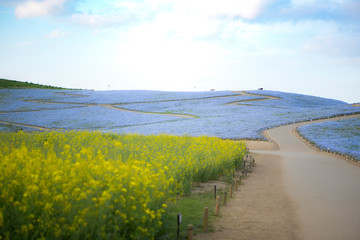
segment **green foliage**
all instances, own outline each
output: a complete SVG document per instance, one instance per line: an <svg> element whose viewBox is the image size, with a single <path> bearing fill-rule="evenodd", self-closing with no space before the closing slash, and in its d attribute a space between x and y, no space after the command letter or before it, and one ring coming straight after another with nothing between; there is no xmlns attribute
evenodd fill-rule
<svg viewBox="0 0 360 240"><path fill-rule="evenodd" d="M31 88L50 89L60 89L65 90L66 88L50 86L48 85L35 84L35 83L24 82L12 80L4 79L0 79L0 89L5 89L24 88ZM68 90L70 90L69 88Z"/></svg>
<svg viewBox="0 0 360 240"><path fill-rule="evenodd" d="M187 234L187 228L190 223L194 226L194 234L203 232L203 228L204 208L207 207L208 209L208 232L214 231L215 214L214 212L215 206L215 202L213 192L209 191L210 192L192 194L189 196L183 197L177 200L176 203L170 203L166 212L164 216L163 225L161 230L158 234L158 239L177 239L177 215L181 213L182 219L179 229L179 239L184 239Z"/></svg>

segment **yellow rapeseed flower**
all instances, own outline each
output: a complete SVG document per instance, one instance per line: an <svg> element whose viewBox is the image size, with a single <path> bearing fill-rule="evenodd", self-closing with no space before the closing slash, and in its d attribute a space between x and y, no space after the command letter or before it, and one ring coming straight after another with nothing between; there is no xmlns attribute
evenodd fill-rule
<svg viewBox="0 0 360 240"><path fill-rule="evenodd" d="M2 211L0 209L0 227L2 227L4 223L4 219Z"/></svg>
<svg viewBox="0 0 360 240"><path fill-rule="evenodd" d="M188 191L192 181L204 181L229 173L239 164L245 152L245 145L210 137L197 137L160 135L156 136L144 136L136 134L118 135L111 133L69 131L65 132L24 133L18 134L0 133L0 160L0 188L2 189L0 197L0 206L22 212L23 217L11 228L3 227L12 225L6 222L10 217L4 214L17 214L7 211L0 210L0 236L12 236L17 239L50 237L68 239L75 235L88 236L96 226L97 236L110 239L113 233L105 229L115 229L122 234L119 238L128 239L136 238L151 239L163 224L160 220L167 207L166 203L175 200L178 194ZM40 236L29 236L34 232L40 232ZM127 226L138 226L134 230ZM18 231L5 234L14 229Z"/></svg>

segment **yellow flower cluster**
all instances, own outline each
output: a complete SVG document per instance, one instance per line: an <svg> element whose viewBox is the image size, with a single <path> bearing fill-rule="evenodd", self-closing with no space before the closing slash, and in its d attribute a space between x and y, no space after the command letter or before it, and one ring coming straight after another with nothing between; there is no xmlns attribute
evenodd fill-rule
<svg viewBox="0 0 360 240"><path fill-rule="evenodd" d="M162 225L162 216L167 207L166 202L174 200L176 196L189 190L190 184L194 181L205 181L230 172L240 163L245 152L245 145L210 137L180 137L165 135L154 136L105 134L98 132L72 132L22 133L0 133L0 239L102 239L106 238L117 239L152 239Z"/></svg>

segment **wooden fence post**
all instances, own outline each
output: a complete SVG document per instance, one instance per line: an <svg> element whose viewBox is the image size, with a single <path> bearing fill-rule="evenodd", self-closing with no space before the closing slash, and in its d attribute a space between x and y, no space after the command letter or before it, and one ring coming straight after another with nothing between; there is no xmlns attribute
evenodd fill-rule
<svg viewBox="0 0 360 240"><path fill-rule="evenodd" d="M180 235L180 229L181 219L182 217L180 213L178 214L177 215L177 239L179 239Z"/></svg>
<svg viewBox="0 0 360 240"><path fill-rule="evenodd" d="M227 195L227 191L225 189L224 191L224 206L226 206Z"/></svg>
<svg viewBox="0 0 360 240"><path fill-rule="evenodd" d="M230 187L230 191L229 189L230 193L230 198L232 198L232 194L233 188L231 184Z"/></svg>
<svg viewBox="0 0 360 240"><path fill-rule="evenodd" d="M234 182L235 185L234 190L237 191L238 189L238 185L236 177L235 180L235 184Z"/></svg>
<svg viewBox="0 0 360 240"><path fill-rule="evenodd" d="M190 240L192 240L193 234L193 225L189 224L188 227L188 235L187 239Z"/></svg>
<svg viewBox="0 0 360 240"><path fill-rule="evenodd" d="M208 209L206 206L204 209L204 232L207 232L208 230Z"/></svg>
<svg viewBox="0 0 360 240"><path fill-rule="evenodd" d="M219 216L220 206L220 196L217 196L216 200L216 204L215 215L218 216Z"/></svg>
<svg viewBox="0 0 360 240"><path fill-rule="evenodd" d="M217 196L216 192L217 188L216 190L216 185L214 185L214 197L216 201L216 196Z"/></svg>

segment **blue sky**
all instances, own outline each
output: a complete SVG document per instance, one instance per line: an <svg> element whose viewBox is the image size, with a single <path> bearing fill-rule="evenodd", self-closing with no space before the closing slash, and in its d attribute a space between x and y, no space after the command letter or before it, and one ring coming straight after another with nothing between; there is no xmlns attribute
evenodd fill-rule
<svg viewBox="0 0 360 240"><path fill-rule="evenodd" d="M360 0L354 0L163 0L101 0L0 0L0 77L24 81L68 87L104 90L109 89L144 89L182 91L223 90L246 90L259 88L307 94L337 99L349 102L360 102Z"/></svg>

